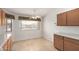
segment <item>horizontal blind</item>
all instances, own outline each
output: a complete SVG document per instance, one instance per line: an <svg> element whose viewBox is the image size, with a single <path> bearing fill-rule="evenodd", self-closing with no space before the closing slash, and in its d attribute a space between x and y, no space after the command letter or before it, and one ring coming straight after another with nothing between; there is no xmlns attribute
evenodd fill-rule
<svg viewBox="0 0 79 59"><path fill-rule="evenodd" d="M39 18L33 19L33 18L28 16L28 17L19 16L18 19L19 20L23 20L34 21L41 21L41 18Z"/></svg>
<svg viewBox="0 0 79 59"><path fill-rule="evenodd" d="M15 19L14 15L8 14L6 12L5 16L6 18Z"/></svg>

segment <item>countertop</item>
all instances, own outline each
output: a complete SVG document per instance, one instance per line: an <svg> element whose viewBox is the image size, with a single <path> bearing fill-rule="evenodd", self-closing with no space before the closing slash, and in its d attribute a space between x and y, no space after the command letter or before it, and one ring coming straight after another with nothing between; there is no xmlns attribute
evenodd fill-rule
<svg viewBox="0 0 79 59"><path fill-rule="evenodd" d="M62 36L71 38L79 40L79 34L69 33L57 32L54 34L61 35Z"/></svg>

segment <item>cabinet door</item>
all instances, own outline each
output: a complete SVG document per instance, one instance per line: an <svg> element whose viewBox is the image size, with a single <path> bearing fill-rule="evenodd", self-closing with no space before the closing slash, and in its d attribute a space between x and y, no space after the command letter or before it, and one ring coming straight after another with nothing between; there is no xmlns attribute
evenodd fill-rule
<svg viewBox="0 0 79 59"><path fill-rule="evenodd" d="M66 26L67 25L66 22L66 12L62 13L57 15L57 25L60 26Z"/></svg>
<svg viewBox="0 0 79 59"><path fill-rule="evenodd" d="M1 23L2 21L1 22L2 17L1 14L2 16L1 12L1 8L0 11L0 25L1 27Z"/></svg>
<svg viewBox="0 0 79 59"><path fill-rule="evenodd" d="M79 40L74 39L70 38L64 38L64 51L79 51Z"/></svg>
<svg viewBox="0 0 79 59"><path fill-rule="evenodd" d="M11 51L12 45L12 41L13 40L9 39L7 44L8 48L8 51Z"/></svg>
<svg viewBox="0 0 79 59"><path fill-rule="evenodd" d="M75 9L75 10L68 11L67 14L67 25L72 26L79 26L79 9Z"/></svg>
<svg viewBox="0 0 79 59"><path fill-rule="evenodd" d="M55 35L54 36L54 44L55 48L57 48L59 50L63 50L63 41L64 37L63 36Z"/></svg>
<svg viewBox="0 0 79 59"><path fill-rule="evenodd" d="M2 25L6 25L5 13L2 9Z"/></svg>
<svg viewBox="0 0 79 59"><path fill-rule="evenodd" d="M8 41L7 40L3 46L3 50L5 51L8 51L8 46L7 45Z"/></svg>
<svg viewBox="0 0 79 59"><path fill-rule="evenodd" d="M11 51L12 45L12 41L11 36L5 43L3 46L3 50L6 51Z"/></svg>
<svg viewBox="0 0 79 59"><path fill-rule="evenodd" d="M1 8L0 11L0 26L6 25L5 13Z"/></svg>

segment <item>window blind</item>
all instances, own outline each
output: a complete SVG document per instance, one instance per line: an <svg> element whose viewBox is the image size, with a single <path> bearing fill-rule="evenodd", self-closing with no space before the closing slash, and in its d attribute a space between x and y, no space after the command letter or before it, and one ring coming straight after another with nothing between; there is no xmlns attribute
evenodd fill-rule
<svg viewBox="0 0 79 59"><path fill-rule="evenodd" d="M19 16L18 19L19 20L23 20L34 21L41 21L41 18L37 18L35 19L31 17L28 16L28 17Z"/></svg>
<svg viewBox="0 0 79 59"><path fill-rule="evenodd" d="M5 17L11 19L15 19L14 15L8 14L6 12Z"/></svg>

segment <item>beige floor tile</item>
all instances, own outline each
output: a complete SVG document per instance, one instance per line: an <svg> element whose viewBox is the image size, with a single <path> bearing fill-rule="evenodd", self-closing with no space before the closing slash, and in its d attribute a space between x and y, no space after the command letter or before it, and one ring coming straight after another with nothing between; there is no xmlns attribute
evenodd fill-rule
<svg viewBox="0 0 79 59"><path fill-rule="evenodd" d="M52 42L45 39L39 39L41 38L37 39L31 39L27 40L17 41L13 43L13 46L12 50L15 51L58 51L53 47L53 43Z"/></svg>

